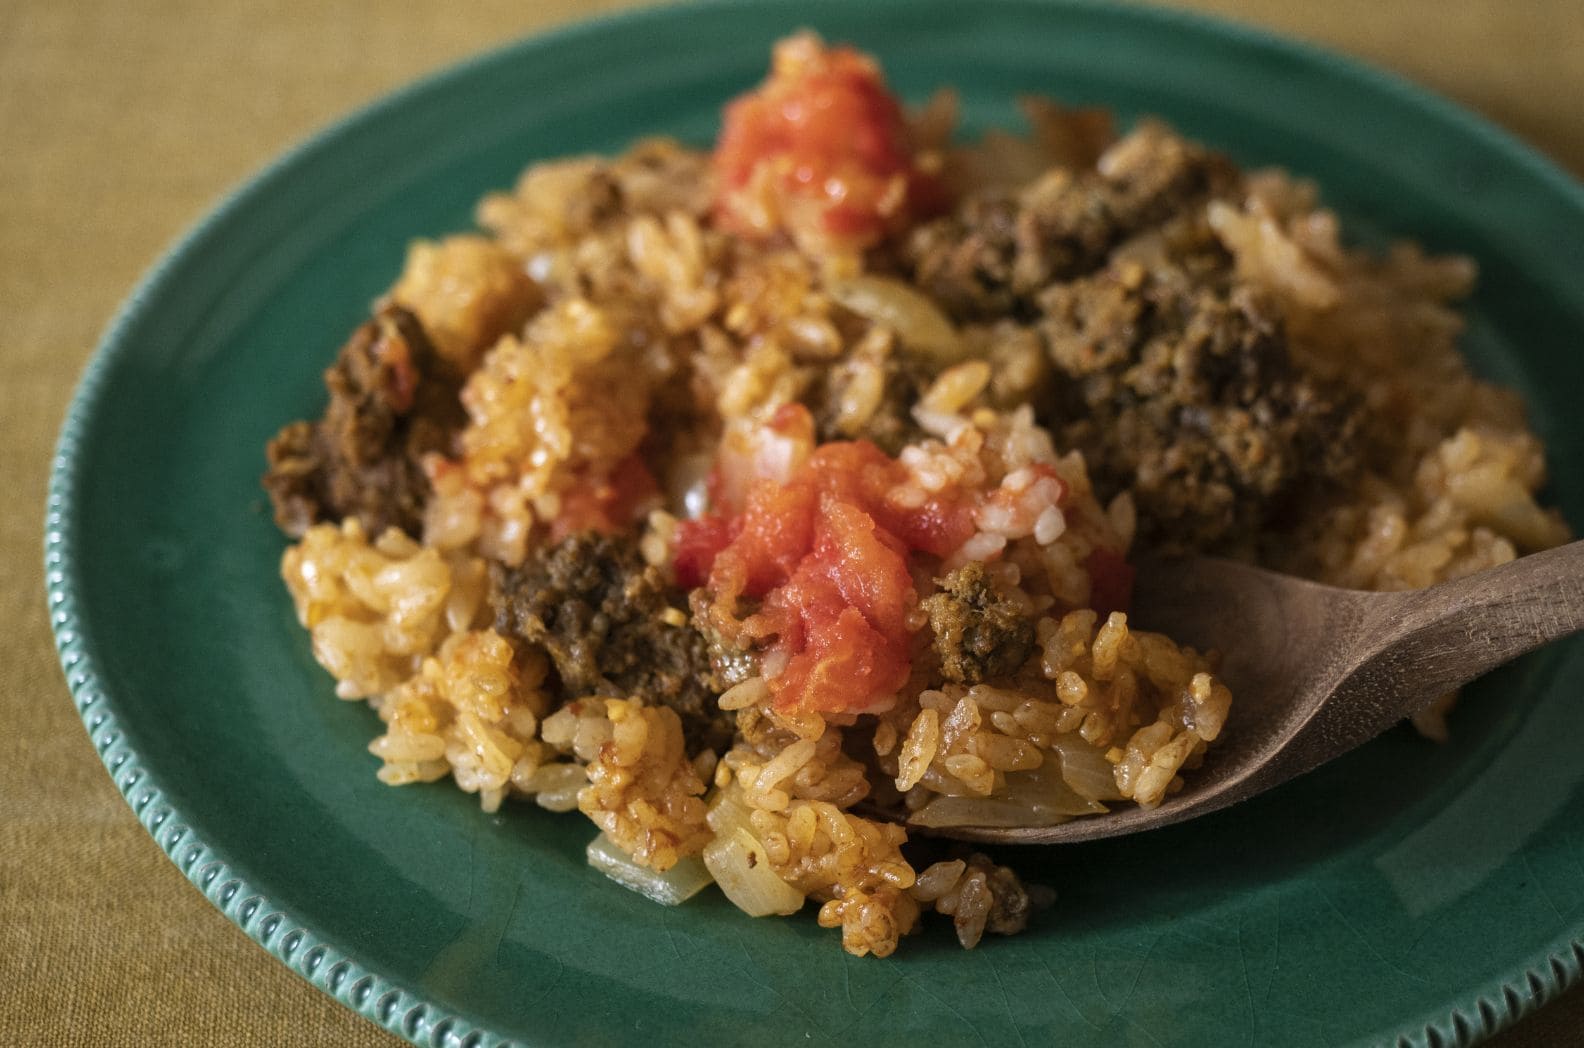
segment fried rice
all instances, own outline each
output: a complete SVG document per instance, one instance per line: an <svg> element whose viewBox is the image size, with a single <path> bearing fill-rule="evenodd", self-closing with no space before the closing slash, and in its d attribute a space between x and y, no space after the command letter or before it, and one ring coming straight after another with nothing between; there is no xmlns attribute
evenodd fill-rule
<svg viewBox="0 0 1584 1048"><path fill-rule="evenodd" d="M809 898L849 953L887 956L930 910L949 916L964 947L1021 929L1051 894L977 852L950 852L918 834L967 826L1044 826L1176 793L1226 727L1234 698L1216 675L1219 656L1129 627L1130 554L1138 548L1217 551L1357 589L1419 588L1567 540L1563 521L1537 503L1544 457L1515 396L1473 376L1456 349L1474 264L1401 244L1380 255L1347 247L1312 187L1280 171L1250 172L1150 121L1117 138L1105 113L1029 102L1032 135L954 145L949 91L909 115L888 92L872 59L802 33L778 44L767 83L729 105L714 151L647 139L620 155L539 162L477 209L481 231L413 244L400 277L330 373L331 409L272 441L266 484L290 536L281 574L338 697L370 702L385 726L369 747L390 786L450 780L493 812L510 798L589 817L631 882L678 885L671 902L713 880L749 914L792 913ZM1425 734L1444 735L1446 703L1417 720Z"/></svg>

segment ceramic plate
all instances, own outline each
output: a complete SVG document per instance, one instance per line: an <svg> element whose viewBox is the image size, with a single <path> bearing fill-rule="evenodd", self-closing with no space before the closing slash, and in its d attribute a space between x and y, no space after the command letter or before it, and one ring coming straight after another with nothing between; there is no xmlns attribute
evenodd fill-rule
<svg viewBox="0 0 1584 1048"><path fill-rule="evenodd" d="M940 921L887 960L849 958L813 918L750 921L712 891L675 910L653 905L586 868L587 821L519 805L491 817L452 787L383 788L365 748L378 722L365 707L336 701L276 576L282 546L258 484L265 440L283 423L321 409L320 372L398 269L408 240L467 228L472 203L536 158L617 149L645 133L709 142L722 102L762 78L772 40L803 24L874 51L910 101L947 82L960 90L968 132L1016 123L1015 96L1026 91L1163 117L1246 163L1278 163L1314 179L1362 238L1401 234L1480 261L1466 350L1481 373L1520 389L1551 455L1552 500L1584 528L1584 281L1584 190L1504 134L1406 84L1312 50L1198 18L1100 4L772 2L655 10L557 32L492 54L390 97L285 156L205 219L136 290L94 358L63 430L49 503L47 569L61 659L87 727L121 791L184 875L283 963L352 1008L420 1044L825 1043L1435 1044L1470 1041L1506 1025L1579 978L1584 952L1583 642L1556 645L1472 687L1441 748L1399 729L1345 760L1235 811L1132 839L1016 854L1025 876L1058 887L1060 903L1025 934L962 952Z"/></svg>

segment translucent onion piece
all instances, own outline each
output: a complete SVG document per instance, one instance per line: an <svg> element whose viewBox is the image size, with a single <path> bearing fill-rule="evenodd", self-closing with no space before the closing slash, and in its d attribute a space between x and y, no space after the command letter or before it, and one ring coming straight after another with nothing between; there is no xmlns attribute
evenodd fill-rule
<svg viewBox="0 0 1584 1048"><path fill-rule="evenodd" d="M1115 777L1114 766L1106 760L1103 751L1085 741L1077 734L1057 736L1050 747L1059 753L1061 777L1080 796L1092 801L1114 801L1122 799Z"/></svg>
<svg viewBox="0 0 1584 1048"><path fill-rule="evenodd" d="M904 349L943 365L953 363L963 358L965 351L963 341L950 322L931 299L901 282L884 277L860 276L836 282L829 290L832 298L853 312L893 330Z"/></svg>
<svg viewBox="0 0 1584 1048"><path fill-rule="evenodd" d="M703 851L703 863L728 899L749 916L788 915L796 912L804 905L805 895L776 874L760 842L747 830L739 826L714 839Z"/></svg>
<svg viewBox="0 0 1584 1048"><path fill-rule="evenodd" d="M930 828L946 828L970 826L993 827L1035 827L1056 825L1070 820L1073 816L1044 805L1032 805L1023 801L1000 798L949 797L941 795L908 817L909 824Z"/></svg>
<svg viewBox="0 0 1584 1048"><path fill-rule="evenodd" d="M710 801L706 819L708 824L718 837L727 835L736 828L741 828L751 833L750 809L743 797L740 788L734 783L718 791Z"/></svg>
<svg viewBox="0 0 1584 1048"><path fill-rule="evenodd" d="M1081 795L1064 778L1052 760L1035 770L1005 774L1006 786L994 796L1023 804L1028 807L1049 809L1058 813L1071 816L1103 813L1108 810L1105 805Z"/></svg>
<svg viewBox="0 0 1584 1048"><path fill-rule="evenodd" d="M704 863L696 856L685 856L663 874L638 864L602 832L587 846L588 864L619 884L664 905L678 905L696 894L711 882L711 876Z"/></svg>
<svg viewBox="0 0 1584 1048"><path fill-rule="evenodd" d="M909 823L932 828L971 826L1004 827L1033 827L1057 825L1077 816L1105 813L1108 809L1104 805L1081 796L1063 778L1055 762L1048 762L1040 768L1028 771L1005 773L1005 786L992 797L938 796L910 816Z"/></svg>

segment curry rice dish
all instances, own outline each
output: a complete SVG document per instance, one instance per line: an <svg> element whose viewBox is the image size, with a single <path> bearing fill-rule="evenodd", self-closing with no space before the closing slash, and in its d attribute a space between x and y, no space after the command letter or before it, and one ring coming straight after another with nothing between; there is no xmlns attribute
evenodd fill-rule
<svg viewBox="0 0 1584 1048"><path fill-rule="evenodd" d="M952 144L953 95L905 112L870 57L802 33L777 44L765 83L728 105L712 152L651 138L618 155L540 162L478 206L479 232L412 244L400 277L326 371L329 403L320 419L290 423L269 445L266 485L289 546L281 573L338 697L370 702L385 726L369 746L390 786L450 779L492 812L510 797L589 817L599 829L589 861L620 881L674 905L713 880L750 915L791 914L812 898L849 953L889 955L929 910L950 916L962 945L1021 929L1051 894L980 854L910 837L909 828L1046 825L1132 803L1151 807L1179 788L1222 733L1233 697L1216 677L1217 657L1129 627L1130 556L1140 548L1234 555L1352 588L1403 589L1465 574L1567 539L1560 517L1536 505L1544 461L1515 395L1473 378L1455 348L1474 265L1400 243L1381 256L1347 248L1312 187L1279 171L1248 172L1153 120L1118 136L1107 113L1027 100L1032 135ZM1443 708L1418 718L1427 735L1444 733Z"/></svg>

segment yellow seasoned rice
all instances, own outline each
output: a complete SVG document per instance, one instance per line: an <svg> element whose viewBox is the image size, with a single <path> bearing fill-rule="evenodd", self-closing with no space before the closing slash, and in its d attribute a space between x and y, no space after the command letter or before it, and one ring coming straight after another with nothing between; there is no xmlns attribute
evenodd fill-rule
<svg viewBox="0 0 1584 1048"><path fill-rule="evenodd" d="M1042 894L981 854L911 859L908 828L874 816L876 805L937 829L1023 818L1047 824L1129 803L1153 807L1181 788L1228 725L1234 698L1217 676L1218 657L1130 627L1125 612L1099 607L1092 557L1127 553L1140 530L1140 506L1127 489L1102 499L1083 453L1059 447L1032 407L1053 379L1038 330L1012 316L954 321L938 300L871 255L821 256L795 237L756 241L725 232L714 213L710 154L656 139L615 158L576 158L533 165L512 191L487 197L477 215L485 233L414 244L389 299L414 313L458 381L466 417L449 455L429 455L421 542L395 529L370 537L354 517L314 526L284 553L281 572L317 657L342 698L369 700L385 725L369 748L391 786L451 779L492 812L509 796L588 816L635 864L663 874L725 832L742 832L853 954L889 955L929 910L950 916L963 946L1022 928ZM895 505L919 507L945 492L975 491L972 534L948 555L910 563L920 598L962 566L981 562L997 600L1034 624L1023 668L987 681L952 680L921 641L906 685L862 713L825 716L776 708L772 659L713 689L711 700L737 727L729 747L693 751L678 713L642 694L565 694L548 650L509 634L490 576L531 563L585 487L641 456L656 484L630 511L645 563L669 577L681 528L745 460L767 475L808 451L774 427L782 409L820 403L831 439L897 436ZM1567 541L1567 525L1537 502L1545 459L1515 396L1473 376L1459 354L1457 300L1473 286L1474 264L1399 245L1380 255L1341 246L1337 217L1319 206L1313 188L1280 172L1257 172L1195 217L1227 254L1235 279L1274 305L1297 365L1362 403L1361 467L1341 488L1308 491L1292 530L1250 540L1241 555L1341 586L1382 590L1428 586ZM914 136L955 184L1054 193L1098 157L1101 172L1135 163L1139 135L1102 150L1108 122L1036 104L1033 139L992 136L971 149L946 148L955 102L943 94L913 121ZM672 628L740 626L733 608L711 619L680 602L659 615ZM929 376L907 419L885 417L898 374ZM1148 235L1117 246L1118 256L1146 265L1166 246ZM1415 721L1427 735L1445 736L1448 701ZM915 607L908 628L923 637L928 616Z"/></svg>

